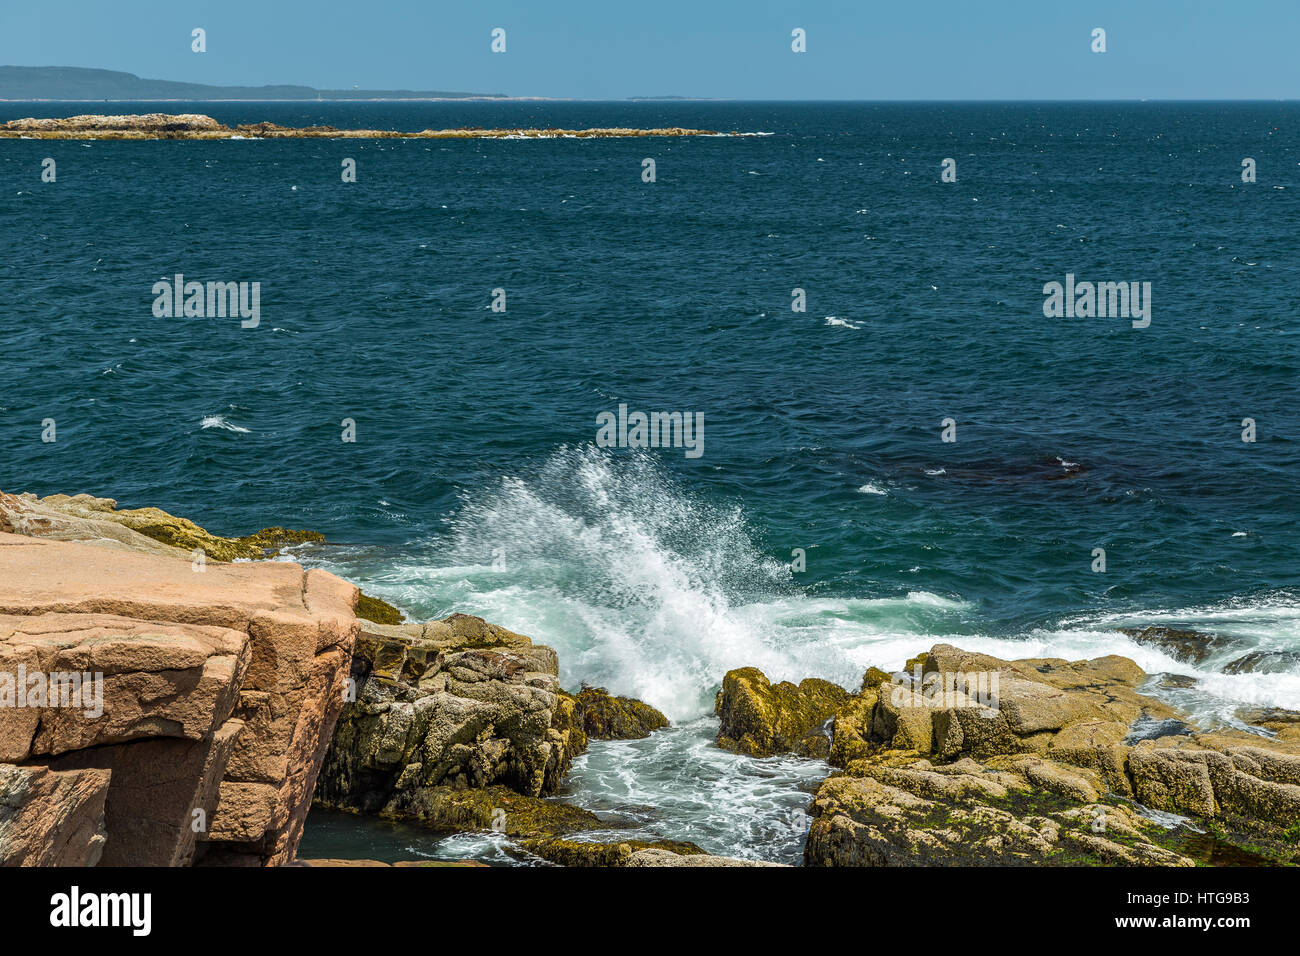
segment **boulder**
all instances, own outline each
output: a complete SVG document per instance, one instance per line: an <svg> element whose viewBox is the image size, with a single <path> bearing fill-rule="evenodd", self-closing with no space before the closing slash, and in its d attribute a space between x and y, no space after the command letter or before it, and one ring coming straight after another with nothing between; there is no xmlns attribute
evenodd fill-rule
<svg viewBox="0 0 1300 956"><path fill-rule="evenodd" d="M559 688L557 656L551 648L532 644L530 639L471 616L458 614L439 621L391 626L365 625L356 645L351 674L357 697L344 707L317 786L316 799L324 807L372 813L398 814L400 808L418 805L412 795L423 789L507 787L524 796L553 795L574 758L587 747L576 700Z"/></svg>
<svg viewBox="0 0 1300 956"><path fill-rule="evenodd" d="M577 705L583 729L588 738L606 740L621 740L645 738L653 731L669 726L669 721L660 711L638 700L625 697L611 696L605 689L584 686L576 697Z"/></svg>
<svg viewBox="0 0 1300 956"><path fill-rule="evenodd" d="M1124 807L1096 804L1096 787L1085 774L1070 774L1032 760L992 768L967 758L949 765L936 765L925 759L900 762L887 756L854 764L849 774L829 778L819 790L810 810L813 819L805 848L805 864L818 866L951 865L1141 865L1192 866L1195 861L1158 844L1162 829Z"/></svg>
<svg viewBox="0 0 1300 956"><path fill-rule="evenodd" d="M830 751L831 731L827 724L851 696L844 688L830 682L813 678L802 680L798 686L784 681L773 686L763 673L755 668L743 668L727 672L715 703L715 712L720 719L717 743L725 749L759 757L788 752L825 757Z"/></svg>
<svg viewBox="0 0 1300 956"><path fill-rule="evenodd" d="M0 759L47 782L13 789L7 812L13 821L39 816L56 781L81 781L74 793L107 787L102 796L69 801L83 816L68 817L78 846L89 825L84 814L98 815L99 836L75 855L113 865L176 865L199 861L273 865L289 861L295 851L326 745L342 705L357 626L353 613L357 589L332 575L287 563L195 563L187 551L164 545L141 530L144 524L118 521L108 499L40 499L0 494L0 522L31 534L0 533L0 697L23 674L41 674L46 685L67 687L70 675L90 675L91 698L28 699L24 706L0 708ZM21 864L47 858L32 842L0 838L0 862Z"/></svg>

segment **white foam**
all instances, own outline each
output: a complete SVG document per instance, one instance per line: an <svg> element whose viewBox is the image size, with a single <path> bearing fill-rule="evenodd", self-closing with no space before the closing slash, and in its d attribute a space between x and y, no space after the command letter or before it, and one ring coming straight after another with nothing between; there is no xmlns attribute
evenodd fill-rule
<svg viewBox="0 0 1300 956"><path fill-rule="evenodd" d="M202 429L206 429L217 428L239 433L250 433L249 429L234 424L228 421L225 416L219 415L210 415L203 418L200 423Z"/></svg>
<svg viewBox="0 0 1300 956"><path fill-rule="evenodd" d="M940 642L1003 658L1057 657L1073 660L1118 654L1131 658L1149 673L1169 672L1198 678L1195 691L1178 699L1199 720L1229 720L1241 704L1300 708L1300 673L1223 675L1222 664L1247 652L1300 649L1300 594L1285 592L1202 608L1082 615L1042 628L996 634L974 607L956 596L923 590L877 598L845 598L808 593L786 563L767 555L740 509L699 500L661 469L654 458L583 447L562 449L532 475L509 478L468 495L451 521L449 538L431 543L429 555L400 560L358 552L359 565L335 567L373 592L425 619L457 611L475 614L557 648L566 688L585 681L647 701L678 722L711 713L714 691L729 668L759 666L773 681L821 677L856 689L867 666L899 670L906 660ZM1159 648L1135 642L1116 628L1154 624L1190 627L1233 637L1235 646L1197 666L1181 663ZM861 492L882 495L886 490L868 483Z"/></svg>

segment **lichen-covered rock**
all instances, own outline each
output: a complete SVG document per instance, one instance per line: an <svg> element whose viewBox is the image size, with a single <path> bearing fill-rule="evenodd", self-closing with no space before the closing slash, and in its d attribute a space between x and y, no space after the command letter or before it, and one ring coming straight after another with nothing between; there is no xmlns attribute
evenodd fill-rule
<svg viewBox="0 0 1300 956"><path fill-rule="evenodd" d="M561 837L559 838L523 840L521 844L525 850L552 863L567 867L604 867L634 865L629 862L634 854L647 850L659 851L675 856L709 856L705 851L693 843L678 841L659 841L631 840L615 842L597 842Z"/></svg>
<svg viewBox="0 0 1300 956"><path fill-rule="evenodd" d="M277 555L282 547L307 542L324 542L324 536L316 532L272 527L237 539L211 534L190 520L172 515L157 508L118 510L116 500L83 494L72 496L58 494L40 498L30 494L14 495L0 493L0 531L31 536L115 546L172 556L179 550L191 556L200 550L207 561L259 560Z"/></svg>
<svg viewBox="0 0 1300 956"><path fill-rule="evenodd" d="M720 718L718 744L725 749L760 757L786 752L825 757L830 752L831 732L826 725L851 696L845 689L828 681L812 678L802 680L798 686L785 681L774 685L757 668L742 668L727 672L715 703L715 712Z"/></svg>
<svg viewBox="0 0 1300 956"><path fill-rule="evenodd" d="M445 786L413 788L397 791L379 813L382 817L416 822L432 830L448 832L487 831L520 840L552 840L574 833L606 828L607 824L591 811L552 799L524 796L504 786L495 785L476 789L457 789Z"/></svg>
<svg viewBox="0 0 1300 956"><path fill-rule="evenodd" d="M574 757L587 747L576 700L559 689L555 651L475 617L457 614L444 620L387 627L366 624L358 640L351 668L357 698L344 708L317 785L316 799L322 806L366 812L396 813L412 804L410 794L424 789L505 786L527 797L554 794Z"/></svg>
<svg viewBox="0 0 1300 956"><path fill-rule="evenodd" d="M805 847L805 864L828 866L934 865L1193 865L1194 861L1158 844L1161 828L1123 807L1095 804L1096 791L1085 775L1058 773L1037 762L992 769L967 758L952 764L936 765L925 759L906 761L887 757L853 763L848 774L827 779L810 807L813 820ZM1057 797L1058 788L1079 800Z"/></svg>
<svg viewBox="0 0 1300 956"><path fill-rule="evenodd" d="M1043 659L1007 661L938 644L914 663L917 670L882 683L874 673L833 718L831 762L847 771L824 782L814 802L815 821L807 844L807 861L831 865L918 862L1179 863L1199 853L1180 829L1178 840L1124 808L1123 800L1194 819L1212 834L1218 853L1242 853L1258 861L1288 861L1295 855L1300 807L1300 715L1281 710L1244 711L1240 716L1272 737L1225 728L1206 734L1169 705L1139 692L1147 677L1130 659L1112 656L1086 661ZM931 691L948 687L945 675L980 675L983 688L995 687L994 699ZM1105 815L1106 827L1087 823L1090 816ZM915 693L918 672L927 691Z"/></svg>
<svg viewBox="0 0 1300 956"><path fill-rule="evenodd" d="M1291 834L1300 822L1300 746L1290 742L1272 741L1235 732L1211 733L1143 740L1129 750L1128 767L1137 800L1152 808L1220 819L1234 827L1244 826L1258 834L1295 842Z"/></svg>
<svg viewBox="0 0 1300 956"><path fill-rule="evenodd" d="M584 686L576 696L577 705L581 718L583 730L589 738L605 740L620 740L645 738L653 731L669 726L669 721L660 711L638 700L626 697L612 696L603 688L589 687Z"/></svg>

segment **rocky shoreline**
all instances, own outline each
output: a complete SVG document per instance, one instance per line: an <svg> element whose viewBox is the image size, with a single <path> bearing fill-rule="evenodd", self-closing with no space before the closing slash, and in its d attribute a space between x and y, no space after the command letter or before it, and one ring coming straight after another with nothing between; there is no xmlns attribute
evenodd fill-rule
<svg viewBox="0 0 1300 956"><path fill-rule="evenodd" d="M88 114L62 118L23 118L0 124L0 138L15 138L57 140L160 140L301 139L524 139L672 137L732 135L705 130L674 127L645 129L615 127L574 130L551 128L503 128L491 129L475 127L404 132L390 130L340 129L332 126L288 127L266 122L229 127L204 114L155 114L109 115Z"/></svg>
<svg viewBox="0 0 1300 956"><path fill-rule="evenodd" d="M1116 655L1085 661L1038 659L1007 661L940 643L907 664L906 674L868 669L858 693L841 698L818 680L772 685L754 668L729 672L718 695L719 744L760 756L786 750L826 758L839 772L827 778L813 799L805 865L1138 865L1189 866L1212 863L1271 865L1300 863L1300 712L1244 709L1237 715L1249 729L1219 728L1203 732L1168 704L1141 692L1151 679L1133 661ZM996 686L996 701L980 700L971 690L976 686Z"/></svg>
<svg viewBox="0 0 1300 956"><path fill-rule="evenodd" d="M108 498L0 494L0 693L5 674L102 673L102 708L94 715L45 699L0 708L0 865L385 865L372 860L296 859L309 806L404 821L441 832L496 831L521 855L567 866L774 866L715 856L673 837L617 840L619 822L557 798L573 760L595 739L642 739L669 724L653 707L591 687L563 689L555 650L471 615L418 623L329 573L263 557L320 535L274 527L242 538L223 538L158 509L121 510ZM940 643L893 674L871 667L855 692L816 678L775 684L753 667L723 674L716 704L719 747L760 758L788 752L826 762L827 775L811 801L804 865L1276 865L1300 862L1300 713L1275 709L1238 712L1238 727L1203 728L1149 692L1155 679L1124 657L1006 661ZM1194 649L1214 638L1162 630L1134 638Z"/></svg>

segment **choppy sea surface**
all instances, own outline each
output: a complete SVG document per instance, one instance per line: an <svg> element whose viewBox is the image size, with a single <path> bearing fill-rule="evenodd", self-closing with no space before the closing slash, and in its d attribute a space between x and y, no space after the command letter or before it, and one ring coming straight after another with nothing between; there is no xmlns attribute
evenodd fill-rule
<svg viewBox="0 0 1300 956"><path fill-rule="evenodd" d="M562 796L648 834L695 841L713 852L797 862L809 793L826 768L798 759L751 760L713 748L712 698L727 668L754 664L777 680L821 676L854 688L868 664L891 669L940 640L1003 656L1126 654L1147 670L1200 678L1179 700L1204 722L1233 722L1241 705L1300 707L1299 369L1300 104L823 104L653 103L0 104L0 119L85 112L203 111L223 121L415 130L453 126L683 126L767 134L740 138L496 141L0 142L0 489L108 495L125 507L156 505L229 535L276 524L324 531L331 544L298 549L296 559L338 572L418 618L473 612L558 648L566 687L585 681L654 703L676 724L643 742L593 743ZM309 827L303 855L444 856L518 862L491 836L444 839L412 829L321 814ZM192 280L261 282L261 325L245 330L236 318L155 318L153 284L179 273ZM630 410L703 414L703 454L598 446L597 415ZM1076 280L1151 283L1151 319L1045 317L1043 285ZM1228 649L1192 667L1115 630L1149 623L1201 628L1233 639ZM1224 664L1251 651L1283 651L1267 673L1224 674ZM356 159L357 183L341 182L342 159ZM40 181L44 158L56 159L57 183ZM1242 182L1242 159L1256 160L1257 182ZM656 182L642 181L643 159L655 159ZM956 160L956 182L940 180L946 158ZM492 311L493 289L505 289L506 311Z"/></svg>

